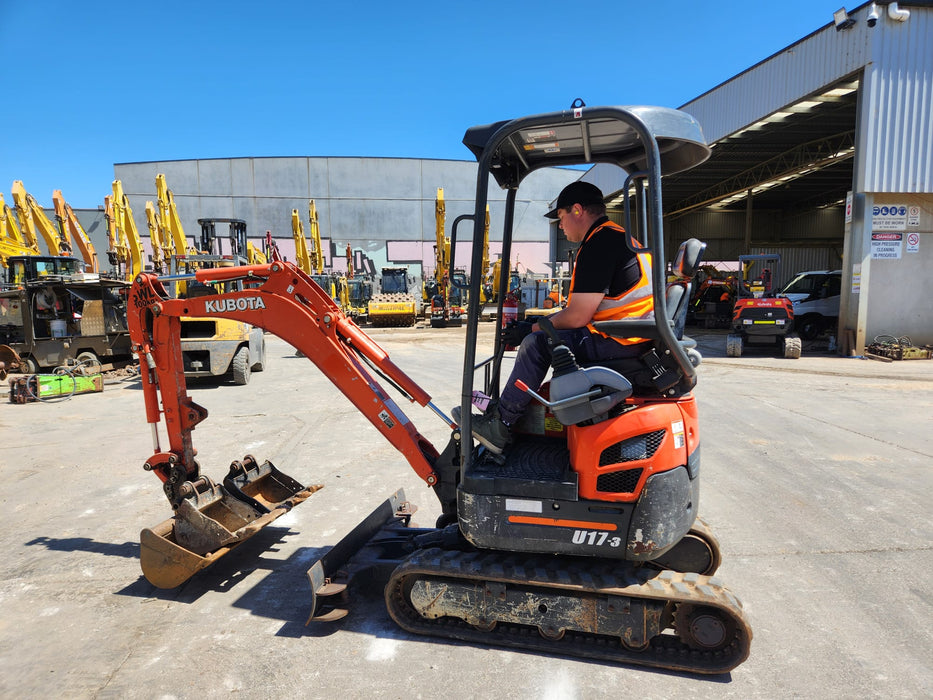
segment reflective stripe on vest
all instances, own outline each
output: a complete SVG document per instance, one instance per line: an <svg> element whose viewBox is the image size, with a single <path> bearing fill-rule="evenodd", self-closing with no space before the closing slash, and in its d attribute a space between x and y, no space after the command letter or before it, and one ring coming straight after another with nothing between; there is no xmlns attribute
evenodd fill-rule
<svg viewBox="0 0 933 700"><path fill-rule="evenodd" d="M632 287L615 297L606 295L600 303L593 317L593 322L631 318L642 320L654 319L653 289L651 278L651 254L646 251L636 253L641 275L639 281ZM597 330L591 321L587 326L588 330L610 338L624 345L629 345L644 342L646 338L621 338L608 335ZM627 235L622 227L610 221L595 229L593 233L604 227L613 228L623 235ZM629 237L632 248L637 250L643 247L633 238ZM570 287L573 288L573 274Z"/></svg>

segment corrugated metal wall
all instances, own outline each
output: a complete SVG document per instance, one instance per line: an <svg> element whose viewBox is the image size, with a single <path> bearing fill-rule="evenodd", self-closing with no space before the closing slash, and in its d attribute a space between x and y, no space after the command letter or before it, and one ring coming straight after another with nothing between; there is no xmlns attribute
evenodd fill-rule
<svg viewBox="0 0 933 700"><path fill-rule="evenodd" d="M884 25L884 31L873 33L872 62L866 69L863 85L860 150L864 168L864 182L856 182L856 189L867 192L904 193L933 192L933 8L910 7L910 18L904 23L893 21L883 12L876 29Z"/></svg>
<svg viewBox="0 0 933 700"><path fill-rule="evenodd" d="M775 287L782 287L799 272L818 270L841 270L842 258L842 248L787 248L783 247L775 248L753 247L750 254L779 254L781 258L779 270L774 279Z"/></svg>
<svg viewBox="0 0 933 700"><path fill-rule="evenodd" d="M817 211L810 211L794 217L779 217L773 212L762 212L753 216L751 246L761 245L778 241L786 243L800 240L800 244L820 248L842 251L844 238L843 212L835 208ZM691 237L698 237L707 243L706 260L735 260L737 256L748 252L745 248L745 214L741 212L729 212L702 210L666 223L667 247L670 254L681 241Z"/></svg>
<svg viewBox="0 0 933 700"><path fill-rule="evenodd" d="M874 28L864 22L867 9L864 5L849 14L858 20L852 28L839 32L830 26L805 38L683 106L702 125L707 141L715 142L808 95L819 91L843 78L863 71L859 152L864 161L862 182L855 182L858 191L918 193L933 191L933 23L933 8L907 4L911 17L903 23L888 18L885 5L880 7L881 17Z"/></svg>
<svg viewBox="0 0 933 700"><path fill-rule="evenodd" d="M864 21L860 21L849 30L838 32L831 26L803 39L681 107L700 122L708 142L715 142L808 95L822 90L827 86L862 69L871 59L871 48L874 35L882 33L878 26L870 29Z"/></svg>

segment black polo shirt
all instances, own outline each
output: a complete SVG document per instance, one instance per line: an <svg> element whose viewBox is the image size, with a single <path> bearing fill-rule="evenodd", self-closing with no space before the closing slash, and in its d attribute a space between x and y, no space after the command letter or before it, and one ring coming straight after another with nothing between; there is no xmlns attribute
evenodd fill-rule
<svg viewBox="0 0 933 700"><path fill-rule="evenodd" d="M580 247L575 260L573 277L572 292L585 293L601 293L610 297L618 297L636 285L642 276L636 253L629 246L630 237L622 227L612 222L606 217L601 217L591 226Z"/></svg>

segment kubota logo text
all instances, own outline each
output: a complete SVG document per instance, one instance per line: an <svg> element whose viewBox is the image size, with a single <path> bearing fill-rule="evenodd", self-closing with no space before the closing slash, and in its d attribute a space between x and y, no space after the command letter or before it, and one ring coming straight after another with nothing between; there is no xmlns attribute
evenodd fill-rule
<svg viewBox="0 0 933 700"><path fill-rule="evenodd" d="M260 296L253 296L249 297L242 297L234 299L205 300L205 313L218 313L262 309L266 308L264 301Z"/></svg>

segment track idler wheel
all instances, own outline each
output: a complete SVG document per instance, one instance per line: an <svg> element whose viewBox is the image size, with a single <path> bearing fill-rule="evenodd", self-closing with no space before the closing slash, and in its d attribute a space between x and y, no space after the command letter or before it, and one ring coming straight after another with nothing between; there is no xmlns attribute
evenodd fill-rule
<svg viewBox="0 0 933 700"><path fill-rule="evenodd" d="M733 641L736 630L735 621L716 608L686 604L680 604L675 615L675 629L680 639L692 649L702 651L716 651L728 647Z"/></svg>

